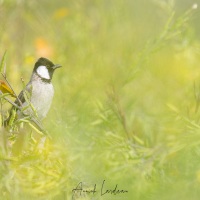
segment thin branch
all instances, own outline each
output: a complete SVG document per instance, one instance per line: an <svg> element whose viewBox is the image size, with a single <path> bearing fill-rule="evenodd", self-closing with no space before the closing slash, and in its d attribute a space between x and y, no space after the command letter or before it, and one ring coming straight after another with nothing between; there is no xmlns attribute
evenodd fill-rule
<svg viewBox="0 0 200 200"><path fill-rule="evenodd" d="M119 99L119 97L118 97L114 88L114 86L112 86L112 92L109 94L108 92L108 96L112 102L115 106L115 109L112 105L112 109L118 118L121 123L124 130L126 134L128 139L132 138L130 136L130 134L127 126L127 122L125 114L121 106Z"/></svg>
<svg viewBox="0 0 200 200"><path fill-rule="evenodd" d="M0 107L1 117L2 123L4 121L3 110L3 104L2 106L3 103L1 97L0 99Z"/></svg>
<svg viewBox="0 0 200 200"><path fill-rule="evenodd" d="M3 97L4 99L16 108L20 110L21 110L21 107L20 107L6 97ZM0 91L0 95L2 95L3 94L1 90Z"/></svg>
<svg viewBox="0 0 200 200"><path fill-rule="evenodd" d="M41 132L47 135L47 133L44 128L43 128L41 123L36 119L32 116L30 115L29 114L30 120L31 121L38 127ZM17 109L24 115L26 116L26 115L23 110L22 112L22 109L24 108L20 107L6 97L3 97L3 98ZM2 95L3 94L0 90L0 95Z"/></svg>
<svg viewBox="0 0 200 200"><path fill-rule="evenodd" d="M47 134L47 133L40 122L36 119L32 117L31 116L30 120L35 123L35 124L39 129L42 133Z"/></svg>
<svg viewBox="0 0 200 200"><path fill-rule="evenodd" d="M6 66L7 68L6 62L4 65L4 70L3 68L4 72L3 72L6 77Z"/></svg>
<svg viewBox="0 0 200 200"><path fill-rule="evenodd" d="M9 86L13 92L17 99L20 104L21 107L22 105L22 103L18 96L15 92L13 88L7 79L6 75L2 73L1 73L6 82Z"/></svg>

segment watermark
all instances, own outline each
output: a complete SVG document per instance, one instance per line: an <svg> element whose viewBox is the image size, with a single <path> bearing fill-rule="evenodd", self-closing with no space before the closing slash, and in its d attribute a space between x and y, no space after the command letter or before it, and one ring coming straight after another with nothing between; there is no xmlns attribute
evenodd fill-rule
<svg viewBox="0 0 200 200"><path fill-rule="evenodd" d="M113 187L109 188L108 187L106 184L106 180L103 180L101 184L100 185L94 184L92 187L88 188L84 188L83 182L79 182L72 190L72 198L79 196L91 195L92 196L97 195L102 196L106 196L110 195L110 196L114 195L117 196L126 195L128 192L128 190L123 188L119 188L118 184L114 184Z"/></svg>

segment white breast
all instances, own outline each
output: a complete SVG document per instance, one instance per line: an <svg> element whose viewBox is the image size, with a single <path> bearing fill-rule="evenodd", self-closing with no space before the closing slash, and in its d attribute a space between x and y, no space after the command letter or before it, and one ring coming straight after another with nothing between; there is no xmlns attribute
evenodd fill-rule
<svg viewBox="0 0 200 200"><path fill-rule="evenodd" d="M45 83L41 81L33 81L32 84L32 89L33 87L32 93L31 102L35 108L37 112L39 118L41 119L45 118L50 108L52 101L54 93L54 89L52 84L50 83Z"/></svg>

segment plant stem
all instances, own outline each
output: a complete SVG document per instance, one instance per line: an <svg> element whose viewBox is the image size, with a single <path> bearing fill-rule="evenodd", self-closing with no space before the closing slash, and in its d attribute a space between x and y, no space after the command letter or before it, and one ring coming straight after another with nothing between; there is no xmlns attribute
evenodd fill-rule
<svg viewBox="0 0 200 200"><path fill-rule="evenodd" d="M22 105L22 103L18 96L15 92L13 88L7 79L6 74L1 73L6 82L9 86L13 92L17 99L20 104L21 107Z"/></svg>

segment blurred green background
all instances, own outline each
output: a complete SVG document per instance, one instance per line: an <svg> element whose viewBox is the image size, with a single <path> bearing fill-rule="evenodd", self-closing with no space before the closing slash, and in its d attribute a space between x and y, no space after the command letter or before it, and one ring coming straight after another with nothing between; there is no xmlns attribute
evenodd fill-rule
<svg viewBox="0 0 200 200"><path fill-rule="evenodd" d="M200 94L200 27L199 23L200 15L198 5L199 1L184 0L88 0L66 1L0 0L0 56L7 50L7 76L18 93L22 88L20 77L28 82L35 61L40 57L47 57L55 63L60 63L64 67L57 71L54 76L55 95L51 110L44 122L46 128L53 139L50 144L55 148L48 148L48 159L43 155L39 154L34 159L28 156L24 163L24 154L19 156L21 160L13 166L12 171L2 167L0 181L1 199L71 199L72 191L80 182L84 182L84 188L93 188L96 182L98 192L94 194L82 195L76 194L76 199L122 199L147 200L199 199L200 193L200 116L199 112ZM119 189L128 190L128 193L115 195L111 194L100 196L100 189L104 179L107 189L114 189L117 183ZM60 174L59 179L54 176L50 179L48 174L41 176L37 174L38 166L43 165L45 159L45 166ZM37 177L40 177L40 184L36 186Z"/></svg>

